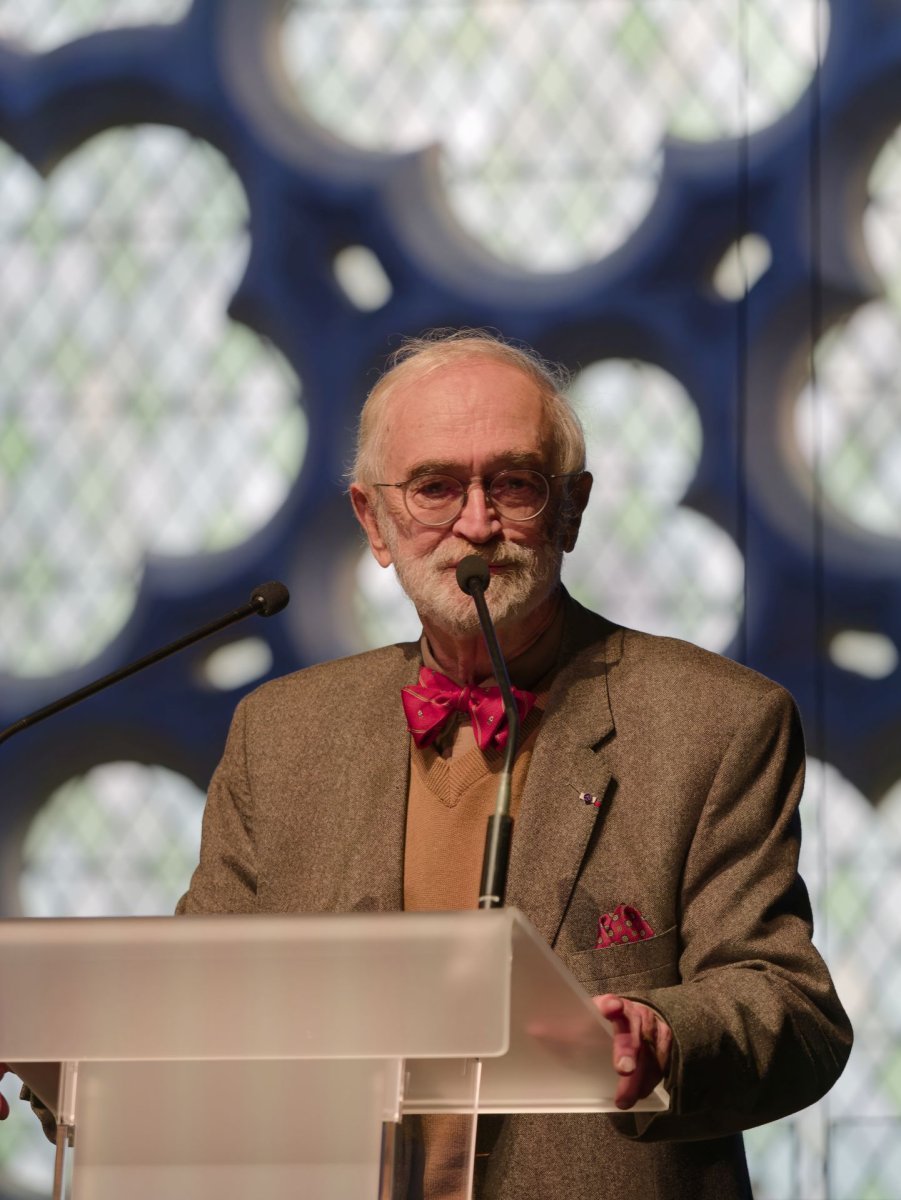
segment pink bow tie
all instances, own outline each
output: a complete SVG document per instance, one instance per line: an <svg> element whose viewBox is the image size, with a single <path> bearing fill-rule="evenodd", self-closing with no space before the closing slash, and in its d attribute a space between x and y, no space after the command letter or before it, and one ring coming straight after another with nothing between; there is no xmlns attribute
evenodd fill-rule
<svg viewBox="0 0 901 1200"><path fill-rule="evenodd" d="M453 680L424 666L420 672L418 685L402 688L402 699L409 729L418 748L430 744L439 734L456 712L470 714L475 739L480 749L484 750L494 741L500 748L505 745L509 733L499 687L458 686ZM524 719L536 701L535 694L512 688L520 718Z"/></svg>

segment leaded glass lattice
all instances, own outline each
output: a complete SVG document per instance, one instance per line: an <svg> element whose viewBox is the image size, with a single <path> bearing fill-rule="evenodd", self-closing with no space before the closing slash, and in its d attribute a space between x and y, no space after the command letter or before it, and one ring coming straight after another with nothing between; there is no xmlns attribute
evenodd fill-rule
<svg viewBox="0 0 901 1200"><path fill-rule="evenodd" d="M32 50L49 50L72 39L98 30L129 26L147 25L177 20L190 8L190 0L30 0L27 5L10 0L0 2L0 37L22 44Z"/></svg>
<svg viewBox="0 0 901 1200"><path fill-rule="evenodd" d="M19 885L23 915L36 917L164 915L173 912L179 896L183 893L198 856L204 794L182 777L161 767L129 763L108 763L68 782L55 793L32 822L24 842L22 872Z"/></svg>
<svg viewBox="0 0 901 1200"><path fill-rule="evenodd" d="M366 147L410 150L439 142L444 195L458 222L491 252L536 270L558 270L596 259L622 242L648 212L659 177L661 139L667 134L706 140L756 130L790 108L810 79L824 33L816 23L828 10L816 0L786 5L777 0L491 0L463 3L405 0L368 3L297 0L287 6L282 38L282 61L303 108L339 137Z"/></svg>
<svg viewBox="0 0 901 1200"><path fill-rule="evenodd" d="M0 588L21 598L0 629L0 669L31 676L81 664L99 652L127 621L147 554L185 556L222 551L245 540L277 511L300 469L307 435L295 377L275 349L227 318L225 310L247 258L246 206L241 189L224 159L209 146L173 129L147 127L101 134L60 164L45 183L8 149L0 147L0 251L5 259L0 319L7 335L0 349L0 512L4 530Z"/></svg>
<svg viewBox="0 0 901 1200"><path fill-rule="evenodd" d="M805 468L819 478L827 501L844 517L866 530L897 539L901 533L901 405L898 398L898 380L901 363L901 133L895 132L879 153L869 178L869 195L863 221L863 241L884 297L859 309L842 325L829 333L818 348L816 385L803 390L796 409L796 432Z"/></svg>
<svg viewBox="0 0 901 1200"><path fill-rule="evenodd" d="M609 360L587 366L573 383L572 398L585 427L588 465L595 478L592 500L584 517L577 547L565 562L564 580L577 598L627 625L685 638L716 650L724 650L735 635L742 609L743 558L732 540L713 521L679 504L695 471L700 450L701 432L695 408L682 386L660 369L647 364Z"/></svg>
<svg viewBox="0 0 901 1200"><path fill-rule="evenodd" d="M0 63L4 127L32 146L36 67L51 113L42 132L51 143L62 114L42 52L98 29L162 22L168 37L186 15L221 18L217 46L178 45L192 60L179 76L177 56L144 65L170 122L189 91L199 108L180 111L185 130L216 129L236 162L179 128L120 127L119 99L90 94L105 132L59 152L43 179L6 143L0 151L0 307L6 332L0 352L1 669L18 689L97 656L127 621L147 554L169 556L189 580L264 543L304 464L307 489L286 522L301 545L333 497L344 451L327 419L400 332L419 332L418 320L498 322L517 337L554 339L581 321L582 349L570 351L599 483L568 578L577 595L630 623L681 634L721 649L768 603L755 648L777 647L765 666L776 678L838 680L838 690L802 698L824 759L849 735L857 768L897 737L898 628L872 615L875 592L897 596L899 291L898 134L868 158L900 112L897 0L302 0L280 6L217 0L0 0L0 34L20 57ZM747 1136L757 1200L890 1200L899 1194L901 1035L897 1018L899 790L857 790L834 767L813 763L806 797L804 865L817 911L817 935L858 1031L848 1072L824 1104ZM100 765L48 796L27 840L26 906L166 911L186 884L196 831L197 793L161 767L131 765L137 784ZM738 328L748 338L746 366L768 365L772 345L754 341L757 320L795 339L771 378L794 389L777 405L751 389L743 416L764 410L779 434L746 497L757 525L754 559L715 487L706 496L721 525L682 503L701 454L733 455L732 433L710 439L710 409L658 366L659 329L702 366ZM476 268L468 294L392 251L375 220L392 156L437 143L429 205L495 264L487 284ZM322 603L323 625L355 604L361 645L417 634L418 624L383 573L334 522L324 521L323 552L345 537ZM306 461L306 423L289 357L225 316L252 245L275 242L266 263L282 306L250 308L296 363L356 360L360 378L319 369L319 392L303 387L317 461ZM254 156L269 136L265 106L244 124L234 74L252 59L253 38L231 47L226 19L239 11L282 57L250 91L292 94L294 124L284 139L303 167ZM18 1108L0 1136L0 1169L7 1192L48 1194L50 1150L29 1114ZM778 479L787 458L798 495L774 499L807 531L823 529L818 563L771 531L753 493ZM612 298L604 284L624 251L643 282L629 347L604 323L631 275L621 272ZM654 217L662 178L673 198L709 205L680 230L685 261ZM135 805L125 875L105 877L104 846L126 797ZM357 195L304 142L310 120L341 146ZM813 278L827 299L813 385L795 396L819 330L808 306ZM855 189L814 198L805 191L818 164L825 180L870 180L866 213ZM739 194L727 171L763 189L735 205L735 223L706 241L707 227ZM333 626L282 641L304 663L328 646ZM829 628L792 596L818 570ZM844 575L828 555L838 534L854 547L853 572ZM857 713L885 721L886 738L846 733ZM394 194L398 238L416 215ZM869 619L858 629L848 608L856 586ZM583 265L597 282L595 308L567 297L589 295ZM243 672L246 683L269 662L270 644ZM727 408L735 400L722 385L705 402ZM293 548L279 559L289 575L298 565ZM517 295L491 289L512 277ZM749 605L741 606L746 552ZM848 319L829 328L836 306Z"/></svg>

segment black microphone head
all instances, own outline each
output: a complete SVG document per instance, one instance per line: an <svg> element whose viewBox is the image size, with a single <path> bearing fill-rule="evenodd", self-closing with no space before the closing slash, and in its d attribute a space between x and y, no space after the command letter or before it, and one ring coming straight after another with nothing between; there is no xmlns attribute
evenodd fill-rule
<svg viewBox="0 0 901 1200"><path fill-rule="evenodd" d="M480 586L483 592L490 584L490 573L487 563L479 555L471 555L461 560L456 570L456 578L459 588L468 595L472 595L473 585Z"/></svg>
<svg viewBox="0 0 901 1200"><path fill-rule="evenodd" d="M290 597L287 587L281 581L270 581L257 586L253 591L250 598L250 603L256 610L259 615L266 617L272 616L283 610L288 604Z"/></svg>

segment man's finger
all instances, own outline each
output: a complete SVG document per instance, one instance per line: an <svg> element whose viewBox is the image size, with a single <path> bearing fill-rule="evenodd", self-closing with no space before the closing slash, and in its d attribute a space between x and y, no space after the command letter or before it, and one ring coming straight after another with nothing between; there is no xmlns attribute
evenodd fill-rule
<svg viewBox="0 0 901 1200"><path fill-rule="evenodd" d="M613 1059L614 1067L620 1074L632 1074L636 1068L641 1050L641 1041L639 1033L633 1022L627 1021L624 1028L615 1030L613 1041Z"/></svg>
<svg viewBox="0 0 901 1200"><path fill-rule="evenodd" d="M601 1014L613 1025L613 1048L612 1053L614 1068L619 1074L631 1075L636 1068L641 1044L640 1037L640 1027L634 1005L628 1004L623 998L607 994L593 999Z"/></svg>
<svg viewBox="0 0 901 1200"><path fill-rule="evenodd" d="M622 997L612 994L604 994L593 997L593 1002L605 1018L612 1021L617 1017L624 1013L626 1001Z"/></svg>
<svg viewBox="0 0 901 1200"><path fill-rule="evenodd" d="M613 1043L612 1054L614 1068L620 1076L614 1100L619 1109L627 1109L649 1094L662 1078L668 1066L672 1035L669 1026L650 1007L610 994L594 997L594 1004L613 1027Z"/></svg>

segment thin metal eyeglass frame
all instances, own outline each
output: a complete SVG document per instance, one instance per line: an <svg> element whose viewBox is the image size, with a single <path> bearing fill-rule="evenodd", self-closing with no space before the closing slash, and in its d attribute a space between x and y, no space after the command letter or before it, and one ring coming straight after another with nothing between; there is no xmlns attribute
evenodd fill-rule
<svg viewBox="0 0 901 1200"><path fill-rule="evenodd" d="M441 472L426 472L401 482L377 482L371 485L380 488L396 488L401 489L406 509L411 518L419 524L429 528L439 528L450 524L457 519L464 510L470 489L477 482L484 490L487 502L505 519L520 522L532 521L546 509L550 499L550 485L553 480L579 477L585 474L585 470L563 473L545 473L532 468L506 468L487 480L476 478L463 487L459 507L455 513L442 521L430 522L424 520L412 511L408 502L407 491L409 485L419 479L435 476L439 478L453 479L457 484L461 481L454 476L445 475ZM534 513L527 517L510 517L505 515L491 499L490 490L492 484L502 474L528 471L543 478L547 487L547 494L541 507Z"/></svg>

